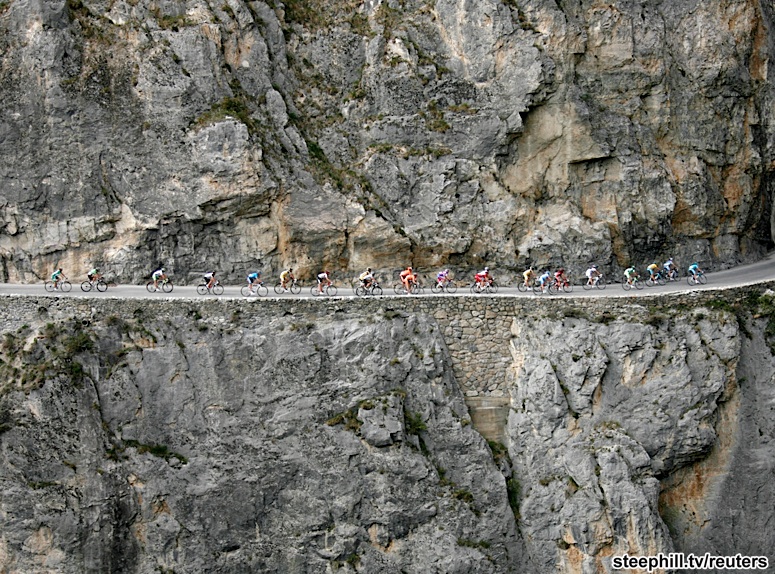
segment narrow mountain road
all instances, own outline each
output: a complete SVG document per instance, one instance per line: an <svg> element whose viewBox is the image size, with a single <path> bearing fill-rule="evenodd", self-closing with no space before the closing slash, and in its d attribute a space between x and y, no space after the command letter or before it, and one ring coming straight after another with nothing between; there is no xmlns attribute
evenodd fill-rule
<svg viewBox="0 0 775 574"><path fill-rule="evenodd" d="M687 284L685 276L664 286L646 287L641 290L632 289L625 292L619 282L607 284L606 289L584 290L580 284L574 284L572 293L561 293L557 295L537 295L531 292L521 293L515 286L501 287L496 295L472 294L467 287L460 286L454 295L436 295L426 289L425 294L416 296L435 297L449 296L456 297L464 296L479 297L491 296L502 297L562 297L566 298L581 297L645 297L669 293L696 290L707 290L735 287L769 281L775 279L775 251L760 261L726 270L707 273L707 284L691 286ZM0 284L0 295L19 295L65 297L106 297L125 298L200 299L217 297L213 295L198 295L195 286L175 286L171 293L149 293L145 286L123 285L109 287L106 292L83 292L80 287L80 281L74 281L72 290L68 293L55 292L51 293L45 291L43 283L35 284L20 284L6 283ZM312 298L309 285L303 287L299 296L288 293L276 295L270 285L268 298ZM242 285L225 287L225 292L218 298L243 298L240 292ZM349 286L339 285L337 297L356 297ZM403 297L407 295L395 295L391 285L384 284L385 297ZM251 299L259 300L267 297L252 296Z"/></svg>

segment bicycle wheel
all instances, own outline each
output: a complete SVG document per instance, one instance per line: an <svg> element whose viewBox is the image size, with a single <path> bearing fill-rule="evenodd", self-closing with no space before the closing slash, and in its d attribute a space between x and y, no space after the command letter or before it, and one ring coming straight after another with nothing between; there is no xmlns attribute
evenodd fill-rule
<svg viewBox="0 0 775 574"><path fill-rule="evenodd" d="M393 285L393 289L395 294L398 295L405 293L406 291L402 283L398 283Z"/></svg>
<svg viewBox="0 0 775 574"><path fill-rule="evenodd" d="M638 279L636 279L633 283L636 289L638 290L642 290L644 287L644 282Z"/></svg>
<svg viewBox="0 0 775 574"><path fill-rule="evenodd" d="M497 293L498 289L498 287L497 283L493 280L490 284L488 288L488 292L493 294Z"/></svg>
<svg viewBox="0 0 775 574"><path fill-rule="evenodd" d="M573 290L573 285L570 283L564 284L562 290L566 293L571 293Z"/></svg>
<svg viewBox="0 0 775 574"><path fill-rule="evenodd" d="M703 285L707 283L707 279L705 275L703 274L699 274L698 277L698 282Z"/></svg>
<svg viewBox="0 0 775 574"><path fill-rule="evenodd" d="M296 295L300 293L301 291L301 286L296 283L297 282L293 282L290 287L290 290L292 294Z"/></svg>
<svg viewBox="0 0 775 574"><path fill-rule="evenodd" d="M596 285L598 289L600 289L604 290L606 287L606 283L603 276L600 276L596 282Z"/></svg>
<svg viewBox="0 0 775 574"><path fill-rule="evenodd" d="M626 278L624 278L622 282L622 288L626 291L630 291L628 290L632 289L632 285L629 283L628 282Z"/></svg>
<svg viewBox="0 0 775 574"><path fill-rule="evenodd" d="M452 294L456 292L457 290L457 286L454 282L450 281L448 281L445 286L447 293Z"/></svg>
<svg viewBox="0 0 775 574"><path fill-rule="evenodd" d="M92 285L90 281L83 281L80 286L82 291L85 292L89 292L91 291Z"/></svg>
<svg viewBox="0 0 775 574"><path fill-rule="evenodd" d="M208 288L206 284L201 284L197 286L197 293L200 295L204 295L208 293Z"/></svg>
<svg viewBox="0 0 775 574"><path fill-rule="evenodd" d="M549 285L547 290L549 294L554 295L559 293L559 289L558 285L554 282Z"/></svg>
<svg viewBox="0 0 775 574"><path fill-rule="evenodd" d="M434 294L438 294L443 292L444 290L444 286L437 281L431 285L431 290Z"/></svg>
<svg viewBox="0 0 775 574"><path fill-rule="evenodd" d="M60 283L60 288L62 292L69 292L72 288L72 286L70 282L66 280L65 280Z"/></svg>
<svg viewBox="0 0 775 574"><path fill-rule="evenodd" d="M261 297L267 296L269 291L267 287L263 284L259 284L256 289L256 293Z"/></svg>
<svg viewBox="0 0 775 574"><path fill-rule="evenodd" d="M542 288L540 284L541 283L535 282L532 288L534 294L541 294L542 292Z"/></svg>
<svg viewBox="0 0 775 574"><path fill-rule="evenodd" d="M519 292L525 292L528 290L528 286L525 285L524 281L520 281L522 282L519 282L517 287Z"/></svg>
<svg viewBox="0 0 775 574"><path fill-rule="evenodd" d="M277 283L274 287L274 292L279 295L280 294L284 292L284 287L283 289L282 283Z"/></svg>
<svg viewBox="0 0 775 574"><path fill-rule="evenodd" d="M367 290L366 289L363 285L360 285L355 288L355 292L356 296L362 297L366 295L367 294Z"/></svg>
<svg viewBox="0 0 775 574"><path fill-rule="evenodd" d="M243 287L242 285L241 292L242 296L246 297L250 296L250 286L246 285L244 285Z"/></svg>
<svg viewBox="0 0 775 574"><path fill-rule="evenodd" d="M657 283L653 280L650 278L645 281L645 285L648 287L651 287L656 286Z"/></svg>
<svg viewBox="0 0 775 574"><path fill-rule="evenodd" d="M661 274L657 276L657 283L661 286L667 285L666 284L667 280Z"/></svg>
<svg viewBox="0 0 775 574"><path fill-rule="evenodd" d="M383 294L383 289L378 285L376 285L372 287L371 291L372 295L377 296L382 296Z"/></svg>
<svg viewBox="0 0 775 574"><path fill-rule="evenodd" d="M100 279L96 284L96 287L97 291L101 292L105 292L107 290L108 286L108 285L105 281Z"/></svg>
<svg viewBox="0 0 775 574"><path fill-rule="evenodd" d="M336 296L338 291L337 287L334 285L328 285L326 289L326 295L331 296Z"/></svg>
<svg viewBox="0 0 775 574"><path fill-rule="evenodd" d="M47 292L52 292L55 290L53 281L47 281L44 283L44 287Z"/></svg>
<svg viewBox="0 0 775 574"><path fill-rule="evenodd" d="M318 289L319 289L317 285L314 285L310 287L310 294L314 297L321 295L321 294Z"/></svg>
<svg viewBox="0 0 775 574"><path fill-rule="evenodd" d="M149 281L146 285L146 288L148 292L154 292L155 290L154 286L153 281Z"/></svg>
<svg viewBox="0 0 775 574"><path fill-rule="evenodd" d="M173 289L173 285L171 281L165 281L162 285L162 291L166 293L170 293Z"/></svg>
<svg viewBox="0 0 775 574"><path fill-rule="evenodd" d="M212 290L213 294L217 295L221 295L224 291L224 287L219 283L217 283L213 288Z"/></svg>

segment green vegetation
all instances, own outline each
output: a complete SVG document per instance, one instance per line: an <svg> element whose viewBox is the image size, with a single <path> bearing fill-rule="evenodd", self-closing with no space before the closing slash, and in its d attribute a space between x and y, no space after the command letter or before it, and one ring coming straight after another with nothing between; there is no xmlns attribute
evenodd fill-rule
<svg viewBox="0 0 775 574"><path fill-rule="evenodd" d="M201 127L213 124L223 120L229 116L241 122L248 128L248 132L252 134L258 130L258 125L252 117L251 112L247 98L241 94L233 97L226 97L222 101L212 105L211 109L200 116L195 123Z"/></svg>
<svg viewBox="0 0 775 574"><path fill-rule="evenodd" d="M457 543L459 546L472 548L477 549L490 549L491 544L485 540L475 541L465 538L458 538Z"/></svg>
<svg viewBox="0 0 775 574"><path fill-rule="evenodd" d="M427 430L427 426L420 413L413 413L405 412L405 419L404 423L407 434L414 435L418 435Z"/></svg>
<svg viewBox="0 0 775 574"><path fill-rule="evenodd" d="M520 516L520 510L519 510L521 494L521 486L519 482L516 478L512 477L506 481L507 492L509 504L516 520L519 520Z"/></svg>

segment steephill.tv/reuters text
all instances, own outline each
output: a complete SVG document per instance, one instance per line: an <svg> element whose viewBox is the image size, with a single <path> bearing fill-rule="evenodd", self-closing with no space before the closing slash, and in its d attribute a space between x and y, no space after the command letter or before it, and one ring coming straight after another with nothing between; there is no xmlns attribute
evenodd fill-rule
<svg viewBox="0 0 775 574"><path fill-rule="evenodd" d="M739 553L733 556L718 556L708 553L697 555L692 553L686 554L680 553L661 554L654 556L631 556L626 554L612 557L611 565L614 570L644 570L650 573L657 570L756 570L764 570L768 568L770 562L766 556L744 556Z"/></svg>

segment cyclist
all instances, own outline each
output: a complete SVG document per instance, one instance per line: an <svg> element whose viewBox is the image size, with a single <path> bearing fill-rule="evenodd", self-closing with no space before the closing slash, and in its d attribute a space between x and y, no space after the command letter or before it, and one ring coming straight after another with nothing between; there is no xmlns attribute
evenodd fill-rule
<svg viewBox="0 0 775 574"><path fill-rule="evenodd" d="M634 266L632 265L625 269L624 274L628 284L632 285L634 280L639 276Z"/></svg>
<svg viewBox="0 0 775 574"><path fill-rule="evenodd" d="M441 271L437 274L437 278L436 278L438 286L443 288L449 280L449 276L450 270L446 269Z"/></svg>
<svg viewBox="0 0 775 574"><path fill-rule="evenodd" d="M51 279L54 283L54 289L59 289L59 284L60 286L61 281L65 280L66 278L63 273L62 267L58 267L54 272L51 277Z"/></svg>
<svg viewBox="0 0 775 574"><path fill-rule="evenodd" d="M691 273L695 281L697 280L698 274L700 274L704 273L702 269L699 267L698 263L695 262L690 265L687 272Z"/></svg>
<svg viewBox="0 0 775 574"><path fill-rule="evenodd" d="M663 265L666 275L669 280L676 280L677 271L674 263L672 258L669 258Z"/></svg>
<svg viewBox="0 0 775 574"><path fill-rule="evenodd" d="M400 273L400 279L405 288L407 294L411 294L411 287L410 283L412 284L416 283L417 276L414 273L412 267L408 266L405 270Z"/></svg>
<svg viewBox="0 0 775 574"><path fill-rule="evenodd" d="M652 262L647 268L648 271L650 275L650 279L655 282L657 280L658 266L655 262Z"/></svg>
<svg viewBox="0 0 775 574"><path fill-rule="evenodd" d="M358 277L363 287L367 288L371 287L372 283L374 279L370 266L366 271L362 272Z"/></svg>
<svg viewBox="0 0 775 574"><path fill-rule="evenodd" d="M555 272L554 276L557 287L560 288L569 284L569 281L565 273L564 268L560 268Z"/></svg>
<svg viewBox="0 0 775 574"><path fill-rule="evenodd" d="M285 292L288 290L288 281L295 281L295 278L292 273L293 269L292 268L288 268L281 273L280 278L281 286Z"/></svg>
<svg viewBox="0 0 775 574"><path fill-rule="evenodd" d="M531 288L530 282L535 279L536 275L532 267L532 266L523 272L523 278L525 287L529 289Z"/></svg>
<svg viewBox="0 0 775 574"><path fill-rule="evenodd" d="M317 275L318 285L318 293L322 294L324 285L329 287L332 283L330 278L329 273L326 269Z"/></svg>
<svg viewBox="0 0 775 574"><path fill-rule="evenodd" d="M251 273L247 276L248 287L249 289L249 294L255 294L255 287L261 284L260 274L259 270Z"/></svg>
<svg viewBox="0 0 775 574"><path fill-rule="evenodd" d="M546 290L551 279L551 272L547 269L538 277L538 281L540 284L542 293L546 293Z"/></svg>
<svg viewBox="0 0 775 574"><path fill-rule="evenodd" d="M154 290L159 292L158 286L158 282L168 279L165 272L163 266L152 273L152 278L154 285Z"/></svg>
<svg viewBox="0 0 775 574"><path fill-rule="evenodd" d="M481 288L489 286L492 280L491 276L489 274L489 268L485 267L482 271L478 272L475 276L475 283Z"/></svg>
<svg viewBox="0 0 775 574"><path fill-rule="evenodd" d="M90 283L93 284L93 282L102 278L102 276L99 272L99 268L95 267L94 267L87 273L87 277Z"/></svg>
<svg viewBox="0 0 775 574"><path fill-rule="evenodd" d="M215 278L216 272L214 271L210 272L208 272L204 274L203 279L206 283L207 285L207 289L210 290L213 288L216 283L216 276Z"/></svg>
<svg viewBox="0 0 775 574"><path fill-rule="evenodd" d="M592 264L585 273L588 279L588 285L595 285L597 279L601 278L601 274L598 270L597 265Z"/></svg>

